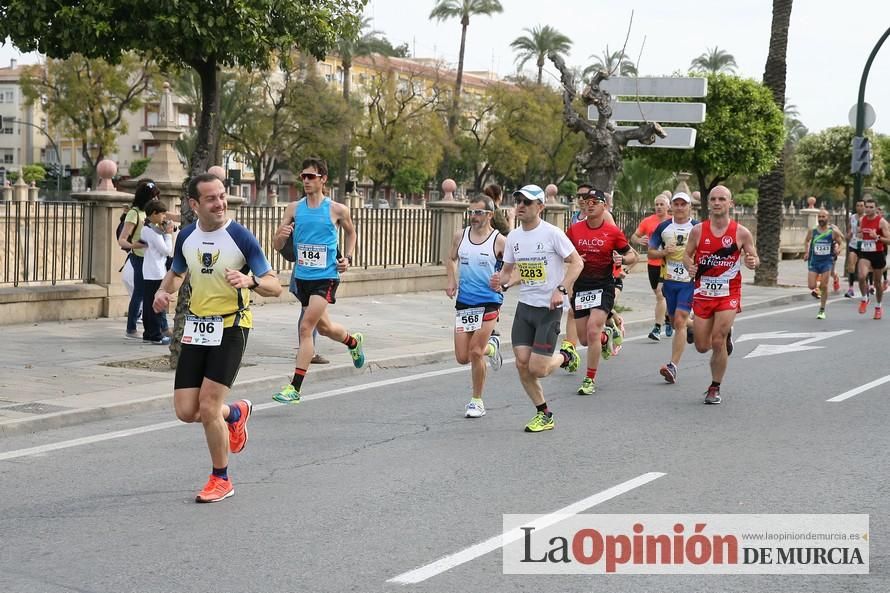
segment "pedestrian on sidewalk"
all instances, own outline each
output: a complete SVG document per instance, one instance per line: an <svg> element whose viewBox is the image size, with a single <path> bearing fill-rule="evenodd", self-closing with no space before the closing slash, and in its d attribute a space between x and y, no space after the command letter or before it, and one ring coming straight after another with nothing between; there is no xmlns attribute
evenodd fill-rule
<svg viewBox="0 0 890 593"><path fill-rule="evenodd" d="M167 311L157 312L153 310L154 296L167 272L166 259L173 256L173 238L174 226L172 221L166 220L167 208L160 200L152 200L145 206L145 211L147 223L144 227L141 236L146 246L143 259L143 341L156 345L170 345L171 337L163 335L163 326L160 318L166 316Z"/></svg>
<svg viewBox="0 0 890 593"><path fill-rule="evenodd" d="M129 301L125 337L137 339L140 337L136 329L137 320L144 300L143 287L143 261L146 244L140 239L146 218L145 211L146 204L160 196L160 190L152 180L143 180L136 188L132 203L127 212L118 239L118 243L123 249L128 251L128 259L133 269L133 290Z"/></svg>
<svg viewBox="0 0 890 593"><path fill-rule="evenodd" d="M228 406L225 402L239 369L252 323L250 290L267 297L278 297L283 289L256 239L246 228L226 217L227 199L224 185L215 175L204 173L191 178L188 184L188 204L198 219L182 230L176 241L172 265L155 295L153 306L155 312L166 311L174 292L178 290L186 274L190 276L191 294L174 384L174 407L177 418L186 423L202 423L212 463L212 472L206 484L196 497L198 503L216 502L233 495L234 489L228 475L228 454L242 452L248 440L246 425L252 410L250 400L240 400Z"/></svg>

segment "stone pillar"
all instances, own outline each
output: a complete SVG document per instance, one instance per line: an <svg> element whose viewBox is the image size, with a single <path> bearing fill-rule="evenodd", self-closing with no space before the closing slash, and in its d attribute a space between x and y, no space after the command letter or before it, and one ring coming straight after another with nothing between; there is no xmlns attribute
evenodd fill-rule
<svg viewBox="0 0 890 593"><path fill-rule="evenodd" d="M395 209L402 209L404 206L404 199L403 195L404 194L398 193L395 199L393 207Z"/></svg>
<svg viewBox="0 0 890 593"><path fill-rule="evenodd" d="M13 200L13 187L7 184L2 187L2 200L8 202Z"/></svg>
<svg viewBox="0 0 890 593"><path fill-rule="evenodd" d="M443 196L442 201L448 202L455 201L454 193L457 189L457 183L452 179L446 179L442 182L441 189L442 187Z"/></svg>
<svg viewBox="0 0 890 593"><path fill-rule="evenodd" d="M246 200L241 197L229 195L227 193L227 218L234 220L237 218L237 210L244 204Z"/></svg>
<svg viewBox="0 0 890 593"><path fill-rule="evenodd" d="M28 186L23 179L24 178L20 175L13 187L14 201L23 202L28 202Z"/></svg>
<svg viewBox="0 0 890 593"><path fill-rule="evenodd" d="M691 196L690 187L689 189L688 180L691 174L687 172L679 172L676 175L677 183L674 190L674 194L681 192L685 193Z"/></svg>
<svg viewBox="0 0 890 593"><path fill-rule="evenodd" d="M29 186L28 191L28 202L37 202L39 195L39 188L36 187L35 182L32 181Z"/></svg>
<svg viewBox="0 0 890 593"><path fill-rule="evenodd" d="M439 251L437 264L444 265L450 255L451 245L455 234L463 228L464 219L467 208L465 203L456 201L453 199L446 201L429 202L428 208L440 213L440 223L438 227L438 236L433 238L438 239ZM434 213L433 222L434 224L433 231L434 233L436 228L435 223L437 218Z"/></svg>
<svg viewBox="0 0 890 593"><path fill-rule="evenodd" d="M570 210L569 206L555 202L553 203L546 203L542 218L547 222L561 229L566 230L566 222L565 215Z"/></svg>
<svg viewBox="0 0 890 593"><path fill-rule="evenodd" d="M558 202L557 197L558 191L558 187L554 184L548 184L544 189L546 200L547 205L555 204Z"/></svg>
<svg viewBox="0 0 890 593"><path fill-rule="evenodd" d="M83 268L83 275L85 282L105 287L107 294L103 308L103 316L110 317L126 315L129 297L121 279L120 271L126 259L126 253L120 248L114 235L120 220L120 216L133 201L133 194L117 191L111 183L111 178L116 174L117 168L113 161L105 160L96 167L101 179L100 188L112 188L86 192L72 193L71 197L80 202L89 203L93 210L85 210L86 219L92 222L92 232L84 233L83 242L84 249ZM91 260L91 269L87 275L87 265Z"/></svg>
<svg viewBox="0 0 890 593"><path fill-rule="evenodd" d="M798 212L805 217L805 229L811 229L817 226L818 222L818 218L819 208L803 208Z"/></svg>
<svg viewBox="0 0 890 593"><path fill-rule="evenodd" d="M363 207L362 197L357 191L353 191L349 196L349 204L350 210L355 210L359 209Z"/></svg>
<svg viewBox="0 0 890 593"><path fill-rule="evenodd" d="M159 199L163 201L170 212L180 212L183 190L183 181L190 176L180 161L175 148L175 143L184 131L178 124L169 83L164 82L160 102L158 124L147 129L158 143L158 149L151 155L151 160L145 172L137 178L125 181L120 184L125 189L134 191L140 180L147 179L154 181L160 191Z"/></svg>

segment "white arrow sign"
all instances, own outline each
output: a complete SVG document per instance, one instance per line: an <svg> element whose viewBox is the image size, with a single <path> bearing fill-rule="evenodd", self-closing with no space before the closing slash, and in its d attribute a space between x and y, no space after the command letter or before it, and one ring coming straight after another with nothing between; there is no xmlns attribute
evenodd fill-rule
<svg viewBox="0 0 890 593"><path fill-rule="evenodd" d="M824 332L807 332L791 333L781 330L779 331L743 335L736 339L735 343L755 340L789 338L803 338L796 342L781 345L769 344L760 344L744 358L750 358L804 351L823 348L823 346L810 346L809 344L852 332L854 330L843 330Z"/></svg>

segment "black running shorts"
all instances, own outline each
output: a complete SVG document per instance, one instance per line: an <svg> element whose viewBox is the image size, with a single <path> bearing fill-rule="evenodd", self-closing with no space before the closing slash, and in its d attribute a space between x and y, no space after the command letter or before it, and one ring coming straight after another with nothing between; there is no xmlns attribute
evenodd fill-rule
<svg viewBox="0 0 890 593"><path fill-rule="evenodd" d="M224 328L221 344L217 346L204 346L189 344L182 344L181 351L177 365L174 385L174 389L200 388L205 378L229 387L233 384L239 370L244 351L246 347L249 329L238 327Z"/></svg>
<svg viewBox="0 0 890 593"><path fill-rule="evenodd" d="M315 295L320 296L325 299L327 303L332 304L336 303L336 292L339 285L339 280L335 279L307 280L302 280L298 278L295 281L296 291L296 295L302 306L307 308L311 296Z"/></svg>

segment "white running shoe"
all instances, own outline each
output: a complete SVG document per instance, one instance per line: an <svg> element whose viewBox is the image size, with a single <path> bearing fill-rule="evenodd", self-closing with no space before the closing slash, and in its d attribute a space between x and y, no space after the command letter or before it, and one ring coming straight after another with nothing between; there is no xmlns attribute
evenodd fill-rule
<svg viewBox="0 0 890 593"><path fill-rule="evenodd" d="M466 405L465 418L478 418L484 416L486 413L484 405L481 401L476 401L472 400Z"/></svg>

